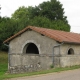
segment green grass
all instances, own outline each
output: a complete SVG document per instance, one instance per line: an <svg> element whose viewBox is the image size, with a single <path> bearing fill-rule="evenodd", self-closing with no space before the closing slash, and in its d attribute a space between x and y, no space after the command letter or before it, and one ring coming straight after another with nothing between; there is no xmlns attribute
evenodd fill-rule
<svg viewBox="0 0 80 80"><path fill-rule="evenodd" d="M6 52L0 52L0 80L2 80L12 78L21 77L28 76L37 75L50 73L63 71L76 69L80 68L80 65L73 66L69 67L61 68L53 68L49 70L45 70L36 72L29 72L31 73L27 72L29 73L16 74L9 74L5 72L7 72L7 68L8 64L7 66L8 62L8 56Z"/></svg>
<svg viewBox="0 0 80 80"><path fill-rule="evenodd" d="M8 68L8 54L5 52L0 51L0 80L2 80L2 75L3 77L6 72Z"/></svg>
<svg viewBox="0 0 80 80"><path fill-rule="evenodd" d="M7 63L8 61L8 54L6 52L0 51L0 63Z"/></svg>

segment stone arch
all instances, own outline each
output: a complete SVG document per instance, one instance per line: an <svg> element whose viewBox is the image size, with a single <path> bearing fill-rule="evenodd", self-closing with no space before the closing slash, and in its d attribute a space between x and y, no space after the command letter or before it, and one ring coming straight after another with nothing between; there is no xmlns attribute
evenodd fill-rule
<svg viewBox="0 0 80 80"><path fill-rule="evenodd" d="M22 53L27 54L39 54L40 52L40 48L39 47L41 46L32 41L27 41L22 47Z"/></svg>
<svg viewBox="0 0 80 80"><path fill-rule="evenodd" d="M71 47L68 51L68 55L74 55L74 51Z"/></svg>

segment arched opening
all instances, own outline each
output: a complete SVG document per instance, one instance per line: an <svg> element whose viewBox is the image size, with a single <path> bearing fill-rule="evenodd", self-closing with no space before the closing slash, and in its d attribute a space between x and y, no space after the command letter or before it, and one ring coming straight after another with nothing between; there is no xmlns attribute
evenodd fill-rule
<svg viewBox="0 0 80 80"><path fill-rule="evenodd" d="M71 47L68 51L68 55L74 55L74 51Z"/></svg>
<svg viewBox="0 0 80 80"><path fill-rule="evenodd" d="M24 47L24 51L23 52L27 54L39 54L39 52L37 46L33 43L29 43Z"/></svg>

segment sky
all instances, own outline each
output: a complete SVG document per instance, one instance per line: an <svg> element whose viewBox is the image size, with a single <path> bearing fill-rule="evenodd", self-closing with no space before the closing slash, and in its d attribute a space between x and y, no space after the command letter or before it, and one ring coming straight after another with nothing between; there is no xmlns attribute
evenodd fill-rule
<svg viewBox="0 0 80 80"><path fill-rule="evenodd" d="M65 16L67 16L68 23L70 24L71 28L71 30L70 31L75 33L79 33L80 35L80 22L79 24L80 18L80 0L58 0L62 3L60 4L63 4L64 12L65 12ZM16 10L20 7L23 6L27 7L30 6L35 6L36 4L36 6L45 1L51 1L49 0L0 0L0 4L1 8L0 12L0 16L5 17L5 16L10 17L11 17L11 13L12 15L15 11Z"/></svg>

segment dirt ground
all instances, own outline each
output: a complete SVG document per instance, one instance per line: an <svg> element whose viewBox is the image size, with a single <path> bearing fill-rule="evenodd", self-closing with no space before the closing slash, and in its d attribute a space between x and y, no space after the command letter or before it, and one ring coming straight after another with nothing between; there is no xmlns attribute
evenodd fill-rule
<svg viewBox="0 0 80 80"><path fill-rule="evenodd" d="M29 76L25 77L22 77L10 79L7 80L80 80L80 69L75 69L77 70L72 70L59 72L54 73L44 74L35 76L31 76L27 77Z"/></svg>

